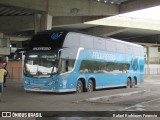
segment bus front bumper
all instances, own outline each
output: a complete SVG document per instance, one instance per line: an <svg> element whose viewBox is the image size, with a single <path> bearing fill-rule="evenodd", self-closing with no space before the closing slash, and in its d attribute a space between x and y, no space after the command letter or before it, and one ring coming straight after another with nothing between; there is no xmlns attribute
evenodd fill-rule
<svg viewBox="0 0 160 120"><path fill-rule="evenodd" d="M38 92L53 92L57 93L64 92L73 92L77 90L75 89L65 89L55 90L51 89L53 90L48 90L44 89L46 90L40 89L35 89L23 88L27 91L31 91Z"/></svg>

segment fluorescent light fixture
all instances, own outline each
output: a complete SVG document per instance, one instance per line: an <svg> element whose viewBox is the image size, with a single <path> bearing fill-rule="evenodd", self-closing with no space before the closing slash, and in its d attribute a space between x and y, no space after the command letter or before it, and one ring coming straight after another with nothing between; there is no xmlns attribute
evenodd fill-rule
<svg viewBox="0 0 160 120"><path fill-rule="evenodd" d="M112 1L109 3L114 4L114 2Z"/></svg>
<svg viewBox="0 0 160 120"><path fill-rule="evenodd" d="M103 2L107 3L109 1L106 0Z"/></svg>

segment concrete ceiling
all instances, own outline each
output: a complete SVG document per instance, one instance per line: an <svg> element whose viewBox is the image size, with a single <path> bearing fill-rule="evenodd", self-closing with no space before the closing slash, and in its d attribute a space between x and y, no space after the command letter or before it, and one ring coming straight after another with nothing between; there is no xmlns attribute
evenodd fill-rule
<svg viewBox="0 0 160 120"><path fill-rule="evenodd" d="M13 7L10 6L0 5L0 14L1 18L3 16L24 16L33 15L33 13L25 10L26 9L17 9Z"/></svg>
<svg viewBox="0 0 160 120"><path fill-rule="evenodd" d="M132 11L160 5L160 0L104 0L13 0L0 0L0 32L5 34L7 36L11 36L15 37L24 38L21 40L29 39L34 33L34 26L35 22L34 20L35 14L43 14L48 13L53 16L52 24L52 28L64 28L77 29L85 31L94 33L99 35L108 36L124 39L128 38L132 38L155 35L160 34L160 32L157 30L140 29L134 28L110 26L94 25L84 24L84 22L95 20L111 16L118 15L118 14Z"/></svg>
<svg viewBox="0 0 160 120"><path fill-rule="evenodd" d="M118 33L114 35L112 35L112 37L124 39L129 38L143 37L148 36L160 34L160 31L153 30L139 29L131 28L127 28L127 30L125 31L120 32L122 33Z"/></svg>

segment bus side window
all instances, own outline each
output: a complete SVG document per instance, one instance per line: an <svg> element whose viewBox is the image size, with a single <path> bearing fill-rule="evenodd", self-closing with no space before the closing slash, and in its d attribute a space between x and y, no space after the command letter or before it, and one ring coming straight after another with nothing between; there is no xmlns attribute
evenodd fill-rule
<svg viewBox="0 0 160 120"><path fill-rule="evenodd" d="M72 71L72 70L74 66L75 60L71 60L63 59L62 60L61 73L66 73L64 72Z"/></svg>

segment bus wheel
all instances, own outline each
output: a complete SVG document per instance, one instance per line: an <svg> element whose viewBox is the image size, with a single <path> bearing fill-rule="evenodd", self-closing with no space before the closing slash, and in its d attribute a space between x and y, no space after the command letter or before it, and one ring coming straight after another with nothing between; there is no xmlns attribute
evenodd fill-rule
<svg viewBox="0 0 160 120"><path fill-rule="evenodd" d="M127 83L126 88L131 88L131 81L129 77L127 80Z"/></svg>
<svg viewBox="0 0 160 120"><path fill-rule="evenodd" d="M132 82L131 87L134 88L135 88L136 84L136 81L134 77L132 80Z"/></svg>
<svg viewBox="0 0 160 120"><path fill-rule="evenodd" d="M92 87L94 87L93 82L94 81L90 80L88 82L87 88L87 92L92 92L94 88Z"/></svg>
<svg viewBox="0 0 160 120"><path fill-rule="evenodd" d="M81 80L78 80L77 86L76 89L77 94L78 93L82 93L83 91L83 84Z"/></svg>

